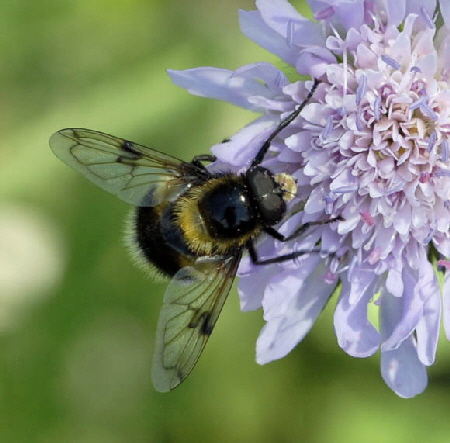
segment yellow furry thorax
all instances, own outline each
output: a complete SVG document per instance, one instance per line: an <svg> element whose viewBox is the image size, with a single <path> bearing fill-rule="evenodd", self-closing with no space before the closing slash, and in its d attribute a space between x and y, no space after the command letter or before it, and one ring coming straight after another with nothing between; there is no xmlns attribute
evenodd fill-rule
<svg viewBox="0 0 450 443"><path fill-rule="evenodd" d="M211 236L198 207L198 202L203 195L216 187L218 183L224 183L231 178L227 176L222 176L212 179L199 186L196 186L187 191L185 195L181 197L177 203L176 214L178 218L178 224L184 234L185 239L189 247L195 254L209 256L228 254L231 248L241 248L250 240L256 237L260 233L260 228L254 230L232 239L219 239Z"/></svg>

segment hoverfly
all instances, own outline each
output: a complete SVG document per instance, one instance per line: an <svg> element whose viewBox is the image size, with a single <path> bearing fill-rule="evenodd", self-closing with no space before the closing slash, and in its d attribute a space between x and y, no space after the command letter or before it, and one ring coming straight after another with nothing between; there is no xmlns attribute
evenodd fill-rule
<svg viewBox="0 0 450 443"><path fill-rule="evenodd" d="M295 179L286 173L275 174L261 165L273 139L297 117L312 97L320 81L315 81L306 99L285 119L281 122L262 145L250 166L242 175L229 172L211 173L202 163L216 160L212 155L198 156L187 162L138 144L100 132L84 129L63 129L50 137L50 146L55 155L66 164L80 172L95 184L136 207L130 223L132 244L145 263L171 279L165 293L157 328L153 365L153 384L157 391L164 392L174 389L187 377L195 365L215 325L233 282L243 252L247 249L253 262L261 265L293 259L305 253L301 251L260 261L253 243L263 232L280 241L290 240L313 224L330 223L338 218L301 225L291 236L285 237L272 227L282 220L286 213L286 204L296 192Z"/></svg>

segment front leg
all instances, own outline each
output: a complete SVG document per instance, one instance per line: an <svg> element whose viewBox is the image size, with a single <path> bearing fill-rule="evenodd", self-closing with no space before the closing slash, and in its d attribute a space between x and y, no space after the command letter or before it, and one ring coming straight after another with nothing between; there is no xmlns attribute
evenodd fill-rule
<svg viewBox="0 0 450 443"><path fill-rule="evenodd" d="M259 259L253 241L249 241L246 246L253 264L258 265L262 265L278 263L289 260L292 260L308 253L321 252L320 249L299 250L290 253L267 259ZM287 242L297 237L310 227L316 225L321 225L343 220L341 216L340 216L324 221L314 221L303 224L287 237L271 227L265 227L263 231L280 242Z"/></svg>
<svg viewBox="0 0 450 443"><path fill-rule="evenodd" d="M292 233L288 236L285 236L273 228L271 227L266 227L262 230L280 242L286 242L291 240L303 234L306 230L312 226L317 225L321 225L343 220L341 216L339 216L323 221L314 221L305 223L301 225Z"/></svg>
<svg viewBox="0 0 450 443"><path fill-rule="evenodd" d="M191 164L202 169L205 169L205 166L201 163L204 162L213 162L217 160L216 156L208 154L203 154L205 155L197 155L192 159Z"/></svg>
<svg viewBox="0 0 450 443"><path fill-rule="evenodd" d="M321 252L317 249L301 250L271 258L265 259L259 259L254 245L251 240L246 246L250 256L251 260L254 265L263 265L279 263L289 260L292 260L305 254L313 252Z"/></svg>
<svg viewBox="0 0 450 443"><path fill-rule="evenodd" d="M251 167L258 165L262 162L266 154L270 147L271 143L278 134L285 128L294 120L295 120L305 107L312 98L315 91L320 83L320 80L315 79L312 87L310 91L304 101L290 114L283 120L279 124L263 144L256 155L251 164Z"/></svg>

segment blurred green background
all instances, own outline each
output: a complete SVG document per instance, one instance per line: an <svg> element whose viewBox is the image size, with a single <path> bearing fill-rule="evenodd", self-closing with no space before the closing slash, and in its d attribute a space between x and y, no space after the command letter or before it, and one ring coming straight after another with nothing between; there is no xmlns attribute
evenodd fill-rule
<svg viewBox="0 0 450 443"><path fill-rule="evenodd" d="M94 443L182 441L335 442L449 442L450 436L447 407L450 403L450 345L443 339L437 363L430 371L430 385L425 393L411 400L400 399L386 387L379 374L379 357L357 360L346 356L337 346L332 323L333 301L305 341L284 359L261 367L254 362L255 343L262 324L262 312L240 313L236 291L232 292L208 347L190 378L179 389L167 394L156 393L150 383L150 369L155 327L165 285L153 283L131 264L120 236L129 206L96 187L55 159L48 148L48 136L63 127L88 127L147 144L186 159L203 152L250 121L255 116L225 103L195 97L171 84L165 69L182 69L205 65L234 68L249 62L274 60L239 32L237 9L254 9L253 0L208 1L156 0L46 0L35 2L17 0L0 3L1 47L0 80L1 133L0 192L0 442L90 442Z"/></svg>

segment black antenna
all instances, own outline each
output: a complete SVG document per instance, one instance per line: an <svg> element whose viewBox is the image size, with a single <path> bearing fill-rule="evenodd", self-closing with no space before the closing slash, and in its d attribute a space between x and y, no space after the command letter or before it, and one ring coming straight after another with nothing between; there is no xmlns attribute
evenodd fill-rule
<svg viewBox="0 0 450 443"><path fill-rule="evenodd" d="M271 143L275 137L295 119L300 113L311 99L315 91L320 83L320 80L315 79L312 87L308 95L304 101L289 115L283 120L280 123L264 143L257 154L254 158L250 167L254 167L262 162L269 148Z"/></svg>

